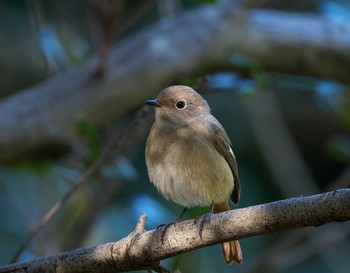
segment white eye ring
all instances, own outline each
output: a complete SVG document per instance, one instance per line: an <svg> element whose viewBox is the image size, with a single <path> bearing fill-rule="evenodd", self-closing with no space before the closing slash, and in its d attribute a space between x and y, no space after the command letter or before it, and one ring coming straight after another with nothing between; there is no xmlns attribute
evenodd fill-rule
<svg viewBox="0 0 350 273"><path fill-rule="evenodd" d="M185 101L181 100L177 102L176 103L175 105L177 109L181 110L185 109L187 105L186 105Z"/></svg>

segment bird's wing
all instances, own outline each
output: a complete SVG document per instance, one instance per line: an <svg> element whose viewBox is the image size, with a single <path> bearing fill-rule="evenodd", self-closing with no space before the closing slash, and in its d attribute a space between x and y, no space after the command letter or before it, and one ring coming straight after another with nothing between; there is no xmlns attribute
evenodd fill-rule
<svg viewBox="0 0 350 273"><path fill-rule="evenodd" d="M212 119L208 126L209 138L213 143L218 152L224 157L231 169L234 179L234 187L233 191L231 195L231 200L237 205L240 197L240 183L238 173L238 168L235 156L231 148L231 143L225 131L219 122L213 117L215 119Z"/></svg>

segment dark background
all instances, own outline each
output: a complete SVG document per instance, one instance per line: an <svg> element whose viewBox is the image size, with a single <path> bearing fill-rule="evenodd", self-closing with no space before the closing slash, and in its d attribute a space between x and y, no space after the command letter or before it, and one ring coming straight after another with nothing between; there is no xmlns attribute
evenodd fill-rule
<svg viewBox="0 0 350 273"><path fill-rule="evenodd" d="M329 78L316 78L305 75L294 75L267 70L253 61L244 68L211 72L207 71L201 75L184 75L172 80L173 83L197 86L211 107L213 113L225 128L231 140L238 161L242 191L239 208L291 197L318 193L342 187L349 187L350 137L350 96L348 83ZM20 260L53 254L72 249L118 240L132 231L141 212L148 214L147 229L175 220L182 208L162 198L148 180L144 157L145 143L151 120L144 119L139 133L133 132L129 142L124 140L124 149L112 155L73 197L22 254ZM102 41L94 34L94 1L40 1L0 0L0 100L4 100L55 75L83 64L100 53L97 45ZM51 146L0 164L0 264L8 264L18 248L48 209L66 193L98 156L108 139L110 131L122 131L138 109L133 109L102 127L97 128L86 121L78 126L79 136L69 149ZM305 229L249 238L241 241L244 258L242 265L229 267L224 263L219 246L212 246L180 255L164 262L165 267L173 269L179 268L182 272L348 272L350 247L348 223L332 224L321 227ZM117 43L149 25L154 24L171 10L163 10L160 1L150 3L143 13L128 21L144 2L132 0L111 17L118 18L119 27L128 22L125 28L111 28L105 43ZM318 14L343 24L350 23L350 6L347 0L333 1L276 1L267 8L313 15ZM167 1L175 5L175 17L208 3L215 6L217 1ZM209 210L207 208L194 208L185 217L193 218ZM197 84L204 79L205 84ZM153 90L156 95L161 90Z"/></svg>

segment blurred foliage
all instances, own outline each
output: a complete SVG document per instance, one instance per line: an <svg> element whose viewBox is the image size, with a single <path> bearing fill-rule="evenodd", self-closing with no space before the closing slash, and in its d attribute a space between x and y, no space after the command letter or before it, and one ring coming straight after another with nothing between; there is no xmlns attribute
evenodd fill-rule
<svg viewBox="0 0 350 273"><path fill-rule="evenodd" d="M350 140L349 136L337 136L336 138L330 139L326 148L330 156L331 157L340 161L346 163L350 162Z"/></svg>
<svg viewBox="0 0 350 273"><path fill-rule="evenodd" d="M258 86L259 91L265 91L271 89L271 82L267 73L265 73L258 63L253 59L247 56L238 53L234 53L230 58L232 64L235 68L239 70L239 73L245 75L250 81L250 89L244 88L240 88L240 91L244 93L251 93L256 91L251 89L256 89ZM240 80L241 84L243 82L241 78Z"/></svg>
<svg viewBox="0 0 350 273"><path fill-rule="evenodd" d="M275 93L282 110L281 115L307 166L310 170L320 192L332 187L332 181L336 180L350 163L350 94L349 87L327 79L318 79L263 71L255 61L234 52L230 58L235 71L224 71L210 76L208 86L203 90L214 115L221 121L231 139L238 162L242 187L242 198L239 206L243 207L285 198L278 182L274 180L255 135L242 102L262 91ZM120 239L132 231L139 215L143 212L148 214L147 228L151 229L175 219L182 210L179 206L162 198L148 180L144 157L146 134L140 142L131 143L132 151L106 162L101 169L68 203L60 213L32 243L22 255L21 260L52 254L70 249L98 244ZM34 1L2 0L0 7L0 97L8 96L45 79L50 74L84 62L96 52L89 24L89 14L86 1ZM103 133L90 126L88 122L77 125L80 136L80 143L88 153L68 155L54 162L49 159L40 165L27 163L14 166L0 166L0 264L8 264L16 250L50 207L64 195L79 178L84 170L100 153L104 138ZM227 267L222 258L219 246L204 248L164 261L165 266L173 269L180 268L182 272L249 272L249 266L264 258L264 253L291 237L292 231L241 240L245 262L240 266ZM350 252L349 231L345 229L347 240L340 241L326 249L318 249L313 254L286 268L279 264L272 272L347 272L350 262L347 257ZM321 13L335 20L343 20L350 10L348 1L315 1L279 1L273 8L294 11L309 11ZM154 2L149 9L115 39L122 39L161 17ZM187 10L207 3L214 4L218 1L180 1L182 9ZM209 208L194 208L187 213L186 218L193 218L206 212ZM128 1L128 10L135 8L143 1ZM182 80L193 86L197 80L197 76ZM44 58L48 64L48 72L44 68ZM34 16L41 24L35 27ZM282 163L276 162L276 168Z"/></svg>
<svg viewBox="0 0 350 273"><path fill-rule="evenodd" d="M87 161L91 164L94 160L96 160L99 155L101 151L101 142L97 129L95 128L90 124L86 122L81 122L78 126L78 135L82 137L86 142L86 145L89 152L90 150L89 161Z"/></svg>

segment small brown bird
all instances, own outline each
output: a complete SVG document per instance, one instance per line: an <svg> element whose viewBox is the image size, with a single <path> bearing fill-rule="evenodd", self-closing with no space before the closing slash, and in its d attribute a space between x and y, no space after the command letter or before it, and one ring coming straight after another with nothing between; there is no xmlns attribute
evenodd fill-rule
<svg viewBox="0 0 350 273"><path fill-rule="evenodd" d="M231 148L231 143L223 127L211 113L207 101L191 88L186 86L177 85L169 87L160 92L156 99L145 101L150 105L155 106L155 120L149 134L146 146L146 163L150 180L164 197L173 201L185 207L177 221L181 218L186 209L196 206L203 207L213 205L210 213L203 216L203 220L200 229L200 236L206 219L210 219L211 213L217 213L229 210L229 198L237 205L240 195L240 184L238 176L238 169L235 156ZM223 242L222 249L225 261L230 265L233 261L241 264L242 254L239 241Z"/></svg>

